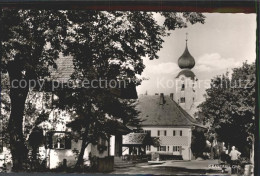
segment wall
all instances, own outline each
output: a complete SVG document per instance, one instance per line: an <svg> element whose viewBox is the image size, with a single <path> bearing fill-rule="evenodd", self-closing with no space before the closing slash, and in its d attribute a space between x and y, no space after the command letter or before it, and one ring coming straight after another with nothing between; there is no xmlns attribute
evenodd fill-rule
<svg viewBox="0 0 260 176"><path fill-rule="evenodd" d="M165 127L143 127L143 130L151 130L151 136L154 137L159 137L161 146L166 146L166 151L157 151L157 147L151 146L151 150L145 152L148 154L152 152L156 152L160 153L176 155L182 155L183 159L186 160L190 160L191 158L191 148L190 150L191 142L191 129L189 128L181 128ZM173 146L181 146L182 148L181 154L180 152L173 152ZM166 130L167 132L166 136L163 135L165 134L161 132L163 136L158 136L157 132L159 131L157 130ZM173 136L173 130L177 131L176 132L176 136ZM179 131L182 130L182 136L179 136Z"/></svg>
<svg viewBox="0 0 260 176"><path fill-rule="evenodd" d="M197 86L197 81L193 80L190 78L183 75L180 75L180 77L175 79L178 84L174 98L175 102L179 103L180 106L185 110L193 117L193 114L189 112L193 112L196 107L195 106L197 99L197 90L198 84ZM185 103L181 103L180 99L181 97L185 97ZM184 91L181 91L181 86L184 82L185 86L185 87ZM183 78L184 78L184 80L180 80ZM194 83L194 87L192 86ZM193 99L194 97L194 101Z"/></svg>
<svg viewBox="0 0 260 176"><path fill-rule="evenodd" d="M115 137L113 134L110 138L110 156L114 156L115 152Z"/></svg>
<svg viewBox="0 0 260 176"><path fill-rule="evenodd" d="M72 167L76 164L77 160L76 154L72 151L75 149L79 151L80 151L82 141L80 140L77 141L79 142L74 142L76 141L72 140L71 149L47 149L46 151L42 151L47 153L47 166L51 169L57 168L58 166L62 164L64 159L68 160L67 161L67 165L68 167ZM108 156L108 149L102 153L99 153L99 152L96 145L89 144L85 150L84 157L83 156L85 165L90 165L89 156L90 151L92 156L96 156L100 158L104 158L104 157ZM108 144L106 141L106 145Z"/></svg>

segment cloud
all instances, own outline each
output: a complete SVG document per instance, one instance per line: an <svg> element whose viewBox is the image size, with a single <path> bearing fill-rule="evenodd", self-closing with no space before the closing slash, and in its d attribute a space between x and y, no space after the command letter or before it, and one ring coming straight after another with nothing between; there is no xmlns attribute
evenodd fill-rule
<svg viewBox="0 0 260 176"><path fill-rule="evenodd" d="M166 63L161 63L157 65L147 65L145 69L145 72L148 74L175 74L180 70L177 64L172 62L164 62Z"/></svg>
<svg viewBox="0 0 260 176"><path fill-rule="evenodd" d="M237 61L236 59L232 58L224 58L218 53L213 53L209 54L205 54L201 56L197 59L197 61L196 65L194 69L195 69L201 72L205 72L221 70L226 69L233 68L241 66L241 61Z"/></svg>

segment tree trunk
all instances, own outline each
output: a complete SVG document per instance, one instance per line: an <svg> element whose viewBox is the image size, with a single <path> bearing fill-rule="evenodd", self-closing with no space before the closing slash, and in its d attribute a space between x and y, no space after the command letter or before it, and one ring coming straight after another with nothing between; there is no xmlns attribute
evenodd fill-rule
<svg viewBox="0 0 260 176"><path fill-rule="evenodd" d="M211 154L209 155L211 155L211 159L214 159L214 155L213 146L213 141L211 144L210 150Z"/></svg>
<svg viewBox="0 0 260 176"><path fill-rule="evenodd" d="M83 160L84 162L83 157L85 152L85 148L89 145L87 144L86 143L86 138L87 137L83 136L81 147L81 149L76 163L74 169L80 169L83 164Z"/></svg>
<svg viewBox="0 0 260 176"><path fill-rule="evenodd" d="M75 168L76 169L80 168L80 167L83 163L83 159L85 148L85 140L84 139L82 140L81 149L76 163Z"/></svg>
<svg viewBox="0 0 260 176"><path fill-rule="evenodd" d="M10 136L9 143L10 141L10 148L12 156L13 166L12 170L15 171L22 171L23 169L23 164L25 164L28 157L28 150L24 142L25 142L23 135L23 116L25 107L25 103L27 95L29 91L29 87L27 84L27 86L23 88L19 85L19 80L20 82L23 78L21 66L16 62L12 61L11 60L8 64L8 70L10 82L10 92L11 106L11 110L8 127L8 131Z"/></svg>
<svg viewBox="0 0 260 176"><path fill-rule="evenodd" d="M32 171L36 171L38 165L37 164L37 158L38 150L38 146L33 146L32 149L32 154L31 169Z"/></svg>

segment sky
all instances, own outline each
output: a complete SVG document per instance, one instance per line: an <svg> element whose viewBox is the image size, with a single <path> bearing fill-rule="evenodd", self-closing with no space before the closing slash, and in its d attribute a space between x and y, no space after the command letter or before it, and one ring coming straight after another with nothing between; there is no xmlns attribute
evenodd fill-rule
<svg viewBox="0 0 260 176"><path fill-rule="evenodd" d="M203 13L206 17L204 25L199 23L194 25L188 24L187 28L172 30L170 37L165 37L162 49L158 53L160 59L154 60L144 59L144 64L147 66L141 76L147 78L148 80L143 81L141 85L137 87L138 94L143 94L147 92L149 96L158 93L162 93L167 94L174 93L175 87L171 84L181 69L178 66L177 61L184 51L185 45L186 33L188 33L188 48L190 53L194 58L196 64L192 70L200 81L204 81L209 80L215 76L223 74L227 71L232 72L232 68L239 67L247 60L248 64L254 62L256 58L256 14L245 14L239 13L235 14L227 13ZM202 85L198 90L198 101L202 101L205 90L208 87ZM154 16L159 23L164 20L158 15Z"/></svg>

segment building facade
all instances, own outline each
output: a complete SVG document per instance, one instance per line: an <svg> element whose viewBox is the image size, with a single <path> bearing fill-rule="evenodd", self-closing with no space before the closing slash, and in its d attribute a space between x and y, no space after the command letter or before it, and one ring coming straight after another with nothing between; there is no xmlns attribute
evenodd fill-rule
<svg viewBox="0 0 260 176"><path fill-rule="evenodd" d="M144 131L150 133L152 138L153 137L159 137L160 142L160 146L155 146L149 145L151 146L146 146L146 153L149 154L155 152L159 153L160 154L177 155L181 155L184 161L185 160L190 160L192 156L192 154L190 150L191 140L191 130L190 128L180 127L143 127Z"/></svg>

